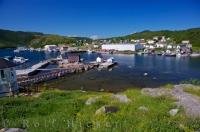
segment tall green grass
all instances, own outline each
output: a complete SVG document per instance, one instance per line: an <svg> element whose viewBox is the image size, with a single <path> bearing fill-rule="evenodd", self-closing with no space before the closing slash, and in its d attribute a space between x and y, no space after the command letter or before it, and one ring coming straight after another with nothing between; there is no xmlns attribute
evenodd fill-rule
<svg viewBox="0 0 200 132"><path fill-rule="evenodd" d="M23 128L28 130L26 131L38 132L73 131L95 131L99 132L106 131L114 131L118 132L123 131L157 131L161 132L172 131L190 131L199 130L200 126L200 119L190 119L186 117L182 109L177 115L173 117L168 114L169 110L176 107L174 104L175 100L165 97L152 98L152 97L142 95L139 90L128 90L123 93L127 95L131 100L131 102L126 104L121 103L111 97L111 93L95 92L67 91L61 91L57 90L44 92L39 98L29 97L7 98L0 99L1 109L1 113L0 117L1 117L0 127L18 127ZM112 113L100 115L95 115L95 110L105 105L110 105L119 107L119 111L115 113ZM96 95L100 97L97 102L91 105L85 105L85 101L90 97L96 97ZM148 107L149 111L142 111L137 109L141 106Z"/></svg>

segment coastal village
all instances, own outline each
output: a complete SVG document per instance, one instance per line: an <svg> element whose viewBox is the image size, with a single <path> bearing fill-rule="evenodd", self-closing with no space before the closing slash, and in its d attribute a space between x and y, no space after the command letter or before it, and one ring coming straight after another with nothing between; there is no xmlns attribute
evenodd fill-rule
<svg viewBox="0 0 200 132"><path fill-rule="evenodd" d="M151 40L146 40L142 39L138 40L131 40L130 42L112 43L106 40L99 40L99 43L85 44L85 48L79 47L71 47L67 45L63 44L57 45L46 45L42 48L37 49L24 47L19 47L12 52L19 53L24 51L33 52L59 53L57 57L51 58L45 59L45 60L25 68L19 68L20 65L26 64L29 60L26 58L19 56L11 57L13 56L5 56L4 58L0 58L0 97L8 96L14 99L20 97L33 97L37 99L40 95L39 85L52 80L60 79L68 75L77 74L84 72L87 72L92 69L100 71L103 70L108 70L118 64L114 57L105 58L100 55L94 60L96 61L85 62L83 58L80 57L80 54L84 53L89 55L95 53L104 54L108 54L112 56L114 54L134 54L138 56L143 56L150 55L148 56L179 57L177 58L184 57L199 57L200 55L199 53L194 53L192 50L192 45L189 40L184 40L179 44L169 43L170 38L166 38L164 36L160 37L155 37ZM155 100L162 97L173 98L177 100L176 105L172 107L170 106L164 114L167 114L169 118L173 118L180 115L181 109L179 106L183 107L186 113L184 116L195 119L200 117L200 101L194 96L185 92L184 89L188 87L196 87L195 85L187 84L178 84L180 85L175 85L168 88L142 88L140 93L138 93L134 96L129 94L123 93L115 93L106 95L88 96L86 100L84 100L87 107L90 107L103 98L107 99L116 102L120 104L125 104L129 105L136 101L135 97L139 96ZM110 114L114 114L120 111L121 106L114 103L109 105L104 105L97 109L95 109L95 116L98 116ZM145 114L146 113L150 112L151 107L148 107L148 103L144 102L138 106L137 110ZM26 131L21 128L3 128L2 131L11 130L22 131ZM55 68L48 68L49 64L54 64L58 66ZM81 93L83 94L88 92L80 88ZM148 76L148 73L144 73L143 77ZM100 93L104 93L104 90L100 90ZM66 93L62 93L63 95Z"/></svg>
<svg viewBox="0 0 200 132"><path fill-rule="evenodd" d="M193 53L192 49L192 45L189 40L184 40L179 44L174 44L171 38L167 38L164 36L156 36L151 39L147 40L143 39L133 40L133 39L129 42L126 40L119 43L113 43L109 40L98 40L98 43L95 39L90 46L90 48L86 47L89 45L88 43L84 44L87 49L82 49L79 47L70 47L66 45L62 44L58 45L46 45L42 48L36 49L33 48L19 47L13 51L16 52L27 51L42 51L52 53L50 52L55 52L55 53L59 52L61 54L55 58L51 58L47 60L38 63L30 67L23 69L14 69L19 65L26 63L27 59L19 56L11 57L6 56L5 58L1 58L0 63L2 88L0 94L4 96L5 95L10 95L14 90L14 94L21 87L30 86L31 84L43 82L64 76L67 74L79 72L87 71L91 69L96 68L102 69L111 67L117 64L113 57L105 59L100 56L96 58L96 61L92 62L86 63L80 58L79 54L83 52L90 54L95 52L103 54L119 54L117 53L144 55L142 54L163 56L170 57L185 57L189 56L192 57L196 57L200 56L200 53ZM58 68L50 69L45 69L46 66L51 63L56 63L58 66ZM36 75L40 70L51 71L42 75ZM66 58L65 53L69 54Z"/></svg>

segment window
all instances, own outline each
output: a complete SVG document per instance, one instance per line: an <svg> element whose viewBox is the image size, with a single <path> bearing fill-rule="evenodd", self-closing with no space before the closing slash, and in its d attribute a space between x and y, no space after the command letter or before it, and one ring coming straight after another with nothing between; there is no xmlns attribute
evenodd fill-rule
<svg viewBox="0 0 200 132"><path fill-rule="evenodd" d="M0 70L0 75L3 80L5 77L5 75L4 70Z"/></svg>

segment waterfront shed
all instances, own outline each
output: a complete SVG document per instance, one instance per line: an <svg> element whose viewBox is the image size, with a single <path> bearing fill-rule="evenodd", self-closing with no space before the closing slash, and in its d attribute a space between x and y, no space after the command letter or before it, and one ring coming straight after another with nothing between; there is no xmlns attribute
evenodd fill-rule
<svg viewBox="0 0 200 132"><path fill-rule="evenodd" d="M14 63L2 58L0 58L0 97L9 95L11 93L13 94L18 93L19 88L18 90L17 80L15 68L16 65Z"/></svg>

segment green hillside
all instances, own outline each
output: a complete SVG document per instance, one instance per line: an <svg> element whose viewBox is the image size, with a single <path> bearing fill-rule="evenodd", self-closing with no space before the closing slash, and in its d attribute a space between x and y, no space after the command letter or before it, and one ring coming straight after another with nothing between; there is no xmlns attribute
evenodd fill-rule
<svg viewBox="0 0 200 132"><path fill-rule="evenodd" d="M68 44L74 44L78 46L83 44L83 42L91 42L91 39L82 37L69 37L56 35L52 35L35 32L28 32L16 31L4 30L0 29L0 48L4 48L22 46L34 47L39 48L37 47L42 47L47 44Z"/></svg>

